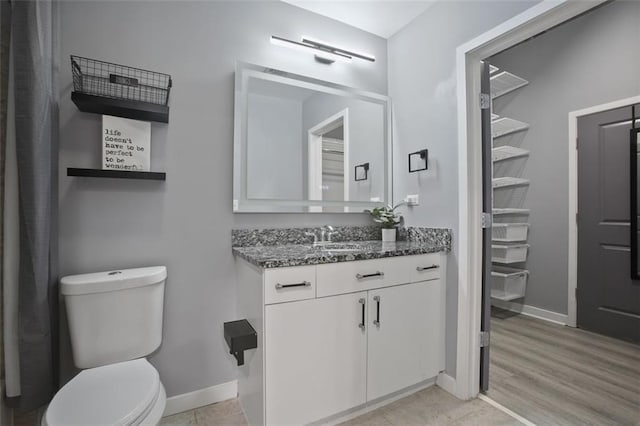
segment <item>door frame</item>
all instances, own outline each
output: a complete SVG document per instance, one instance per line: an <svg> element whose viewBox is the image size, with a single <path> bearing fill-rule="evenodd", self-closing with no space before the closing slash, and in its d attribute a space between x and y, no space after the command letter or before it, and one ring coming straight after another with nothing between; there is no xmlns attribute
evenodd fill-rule
<svg viewBox="0 0 640 426"><path fill-rule="evenodd" d="M308 130L308 200L322 200L322 190L318 190L319 186L322 182L322 134L326 133L336 128L334 123L341 119L344 130L343 142L344 186L344 200L349 201L350 168L349 163L349 110L346 108L322 121ZM322 207L309 206L310 211L322 211ZM349 208L345 206L344 211L348 212ZM319 198L312 198L312 196L319 196Z"/></svg>
<svg viewBox="0 0 640 426"><path fill-rule="evenodd" d="M568 146L569 152L569 165L568 169L569 175L569 216L568 267L568 304L567 325L573 327L577 327L577 301L575 294L577 287L578 265L578 228L577 224L578 204L578 169L577 165L578 157L577 145L578 131L578 119L584 116L619 108L629 106L640 103L640 95L569 112L569 134Z"/></svg>
<svg viewBox="0 0 640 426"><path fill-rule="evenodd" d="M481 111L479 107L480 79L480 61L567 21L601 4L606 0L580 2L565 0L545 0L457 48L456 54L458 141L459 264L457 324L456 379L448 388L460 399L470 399L476 397L479 392L480 354L480 330L482 255L482 166L481 143Z"/></svg>

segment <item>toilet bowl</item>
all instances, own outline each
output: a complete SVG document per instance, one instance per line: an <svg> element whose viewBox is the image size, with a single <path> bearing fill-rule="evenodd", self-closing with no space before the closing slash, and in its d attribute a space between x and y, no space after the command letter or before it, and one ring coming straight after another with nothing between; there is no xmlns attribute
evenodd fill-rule
<svg viewBox="0 0 640 426"><path fill-rule="evenodd" d="M84 370L65 385L55 396L46 410L41 422L42 426L63 426L112 425L116 426L156 425L162 416L166 402L166 394L156 370L146 359L143 358Z"/></svg>
<svg viewBox="0 0 640 426"><path fill-rule="evenodd" d="M60 286L67 312L74 364L83 370L57 392L43 416L41 424L49 426L90 426L113 425L119 426L156 425L162 416L166 402L166 394L157 371L145 358L160 346L162 338L162 324L165 280L167 275L165 266L150 267L93 273L61 278Z"/></svg>

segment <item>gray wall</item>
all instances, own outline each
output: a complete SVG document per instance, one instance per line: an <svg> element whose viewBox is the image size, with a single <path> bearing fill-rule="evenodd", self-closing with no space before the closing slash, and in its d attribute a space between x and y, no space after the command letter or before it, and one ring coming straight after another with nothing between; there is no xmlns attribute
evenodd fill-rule
<svg viewBox="0 0 640 426"><path fill-rule="evenodd" d="M232 174L234 67L239 59L385 94L387 90L386 40L281 2L67 2L61 3L60 142L60 271L61 275L157 264L167 265L169 276L166 289L164 342L150 361L157 367L170 397L236 379L235 359L229 355L222 334L222 322L236 319L236 290L229 231L235 227L308 226L326 224L363 224L371 222L366 215L232 214ZM152 169L167 171L166 183L122 180L75 178L66 176L66 167L100 167L101 116L79 112L70 100L71 78L69 53L171 73L174 83L170 99L171 113L169 125L152 124ZM304 33L375 54L376 62L336 63L330 66L315 63L313 56L270 44L271 34L297 39ZM68 353L63 358L68 369L70 358Z"/></svg>
<svg viewBox="0 0 640 426"><path fill-rule="evenodd" d="M394 104L394 199L399 200L410 194L420 194L420 206L405 209L405 219L410 225L448 227L453 229L453 250L448 259L447 280L446 371L455 377L456 348L458 264L458 184L455 67L455 51L458 46L535 4L531 1L485 2L471 2L457 1L436 3L389 40L389 92ZM429 171L408 174L407 154L424 148L429 149Z"/></svg>
<svg viewBox="0 0 640 426"><path fill-rule="evenodd" d="M250 93L248 97L247 116L247 197L259 199L281 199L298 200L303 199L303 169L306 170L306 164L303 168L302 144L300 140L302 132L302 101L254 94Z"/></svg>
<svg viewBox="0 0 640 426"><path fill-rule="evenodd" d="M637 51L640 40L640 3L633 1L615 1L536 38L491 58L491 63L531 81L527 86L494 102L494 112L530 123L531 127L527 132L499 142L503 144L507 143L530 150L528 159L505 163L495 170L498 174L521 176L532 180L528 190L514 195L511 201L531 209L529 242L531 246L526 267L531 272L524 303L563 314L567 314L568 210L568 112L577 110L640 94L640 56Z"/></svg>

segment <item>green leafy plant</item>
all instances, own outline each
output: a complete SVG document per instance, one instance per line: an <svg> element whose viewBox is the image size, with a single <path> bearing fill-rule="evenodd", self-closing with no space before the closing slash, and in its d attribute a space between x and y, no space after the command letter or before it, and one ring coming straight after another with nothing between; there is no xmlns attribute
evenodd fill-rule
<svg viewBox="0 0 640 426"><path fill-rule="evenodd" d="M364 210L368 213L373 217L374 222L382 224L382 228L391 229L403 223L403 216L395 212L396 209L406 203L400 203L395 206L388 205L388 206L374 208L371 210Z"/></svg>

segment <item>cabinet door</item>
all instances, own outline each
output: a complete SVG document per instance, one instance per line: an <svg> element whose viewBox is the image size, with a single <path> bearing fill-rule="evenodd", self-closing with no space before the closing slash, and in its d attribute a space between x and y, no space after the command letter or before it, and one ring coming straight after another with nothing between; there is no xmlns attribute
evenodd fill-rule
<svg viewBox="0 0 640 426"><path fill-rule="evenodd" d="M265 306L265 377L266 423L272 425L306 424L364 403L366 399L366 332L360 325L366 313L366 292ZM365 317L364 324L368 328Z"/></svg>
<svg viewBox="0 0 640 426"><path fill-rule="evenodd" d="M368 291L369 314L368 329L368 363L367 400L370 401L435 376L442 370L442 364L444 347L442 315L441 283L440 279Z"/></svg>

